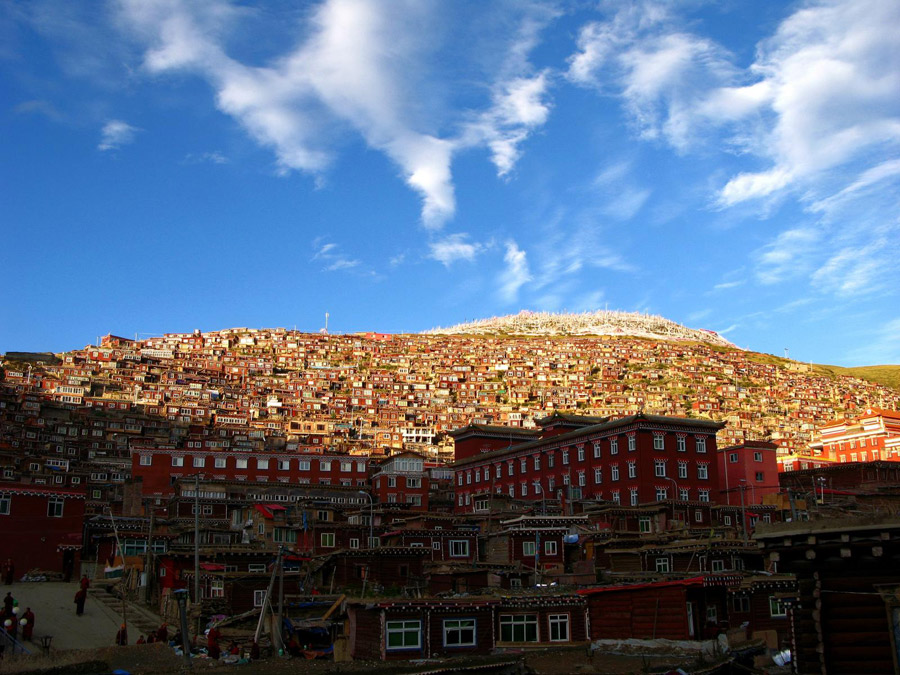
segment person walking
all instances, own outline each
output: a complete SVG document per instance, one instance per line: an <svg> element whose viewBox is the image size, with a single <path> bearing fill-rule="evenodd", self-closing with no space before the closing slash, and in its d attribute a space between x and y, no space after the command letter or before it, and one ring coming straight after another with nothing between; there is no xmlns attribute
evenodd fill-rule
<svg viewBox="0 0 900 675"><path fill-rule="evenodd" d="M82 587L75 595L74 601L76 605L76 615L81 616L84 612L84 607L87 594L86 590Z"/></svg>
<svg viewBox="0 0 900 675"><path fill-rule="evenodd" d="M8 592L3 600L4 607L3 614L6 619L14 615L13 610L14 605L16 604L14 599L10 592Z"/></svg>
<svg viewBox="0 0 900 675"><path fill-rule="evenodd" d="M35 614L28 606L22 618L22 636L23 640L31 641L33 633L35 621Z"/></svg>
<svg viewBox="0 0 900 675"><path fill-rule="evenodd" d="M12 585L14 580L14 570L15 570L13 562L9 557L3 567L3 572L6 585Z"/></svg>

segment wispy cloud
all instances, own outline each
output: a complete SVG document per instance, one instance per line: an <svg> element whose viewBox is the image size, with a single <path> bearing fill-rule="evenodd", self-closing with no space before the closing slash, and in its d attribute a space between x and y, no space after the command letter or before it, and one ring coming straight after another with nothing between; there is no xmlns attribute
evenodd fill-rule
<svg viewBox="0 0 900 675"><path fill-rule="evenodd" d="M200 164L204 163L219 164L219 165L228 163L229 159L219 151L211 151L213 152L193 153L187 154L182 161L185 164Z"/></svg>
<svg viewBox="0 0 900 675"><path fill-rule="evenodd" d="M101 131L101 140L98 146L98 150L103 151L118 150L121 146L129 144L133 142L137 133L140 129L120 120L109 120L103 127Z"/></svg>
<svg viewBox="0 0 900 675"><path fill-rule="evenodd" d="M298 170L320 175L332 163L333 126L347 126L394 162L406 184L422 198L422 224L435 231L454 215L456 206L451 167L454 154L464 147L488 146L500 174L505 176L512 168L529 133L545 121L550 108L544 98L548 83L547 72L533 72L526 59L542 25L556 15L539 5L526 5L499 76L489 85L492 92L489 105L466 124L443 109L436 119L428 116L422 102L430 85L428 68L441 41L435 35L443 21L434 5L406 0L389 7L373 0L326 0L309 13L298 45L264 65L248 65L227 52L227 38L240 28L240 19L250 10L215 0L188 3L175 0L120 0L124 22L146 46L144 67L153 74L177 71L202 75L215 89L218 109L235 118L258 143L274 151L281 173ZM462 126L461 135L438 135L433 128Z"/></svg>
<svg viewBox="0 0 900 675"><path fill-rule="evenodd" d="M313 241L314 254L311 258L312 261L321 261L323 271L331 272L347 270L358 268L361 263L359 260L350 258L340 253L338 246L332 242L323 242L321 237Z"/></svg>
<svg viewBox="0 0 900 675"><path fill-rule="evenodd" d="M450 267L455 261L472 261L488 247L483 244L468 241L469 235L465 233L450 234L442 239L432 241L429 245L430 252L428 257L441 263L446 267Z"/></svg>
<svg viewBox="0 0 900 675"><path fill-rule="evenodd" d="M516 301L521 287L532 279L527 260L527 254L513 241L507 241L506 246L506 252L504 256L505 267L498 279L498 294L503 302L512 303Z"/></svg>
<svg viewBox="0 0 900 675"><path fill-rule="evenodd" d="M756 253L757 260L756 277L762 284L773 284L808 272L813 249L819 242L821 237L818 231L811 228L794 228L782 232L770 243Z"/></svg>
<svg viewBox="0 0 900 675"><path fill-rule="evenodd" d="M713 288L714 291L719 291L726 290L742 286L745 282L745 280L733 280L735 281L722 282L714 285Z"/></svg>
<svg viewBox="0 0 900 675"><path fill-rule="evenodd" d="M24 101L16 105L12 110L18 114L32 114L41 115L51 120L56 121L62 120L64 116L53 104L48 101L40 99L35 99Z"/></svg>

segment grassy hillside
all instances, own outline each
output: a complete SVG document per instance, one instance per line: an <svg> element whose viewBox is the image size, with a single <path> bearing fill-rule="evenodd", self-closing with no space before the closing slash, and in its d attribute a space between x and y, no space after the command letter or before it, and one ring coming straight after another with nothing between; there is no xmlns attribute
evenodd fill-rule
<svg viewBox="0 0 900 675"><path fill-rule="evenodd" d="M817 365L815 369L836 376L848 376L855 377L895 389L900 391L900 365L884 365L853 367L845 367L825 365Z"/></svg>

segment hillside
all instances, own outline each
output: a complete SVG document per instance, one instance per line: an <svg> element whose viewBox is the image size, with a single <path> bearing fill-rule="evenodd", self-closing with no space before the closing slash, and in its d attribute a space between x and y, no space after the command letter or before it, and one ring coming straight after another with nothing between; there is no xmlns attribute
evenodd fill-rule
<svg viewBox="0 0 900 675"><path fill-rule="evenodd" d="M900 365L883 365L852 367L846 367L826 365L817 365L816 368L825 373L828 373L834 376L847 376L856 378L895 389L900 391Z"/></svg>
<svg viewBox="0 0 900 675"><path fill-rule="evenodd" d="M445 335L497 335L520 336L628 336L671 341L695 341L736 348L732 343L713 331L702 329L692 329L659 316L645 314L603 310L574 314L523 311L519 314L478 320L445 328L433 328L424 334Z"/></svg>
<svg viewBox="0 0 900 675"><path fill-rule="evenodd" d="M168 335L137 342L108 335L101 344L58 355L58 360L3 360L0 372L0 464L16 473L41 464L22 462L18 455L80 457L128 458L134 447L212 447L228 450L263 451L321 448L364 455L405 448L448 459L453 453L445 432L475 422L527 427L555 409L602 416L617 416L642 411L654 414L703 417L728 422L717 440L728 445L752 439L774 439L787 450L806 448L822 424L869 407L900 409L900 391L834 370L709 342L618 336L547 335L543 336L467 335L304 334L287 329L237 329Z"/></svg>

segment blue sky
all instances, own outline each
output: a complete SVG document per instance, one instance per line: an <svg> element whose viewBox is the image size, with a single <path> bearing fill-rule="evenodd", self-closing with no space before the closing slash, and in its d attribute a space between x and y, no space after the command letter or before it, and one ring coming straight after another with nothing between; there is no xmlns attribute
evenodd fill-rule
<svg viewBox="0 0 900 675"><path fill-rule="evenodd" d="M900 3L889 0L814 2L478 2L327 0L318 3L128 0L107 3L33 0L0 4L0 211L4 265L0 350L70 350L109 332L128 336L245 326L318 330L329 312L332 331L415 331L523 310L580 311L604 308L648 312L720 332L740 346L803 360L848 365L900 362L900 221Z"/></svg>

